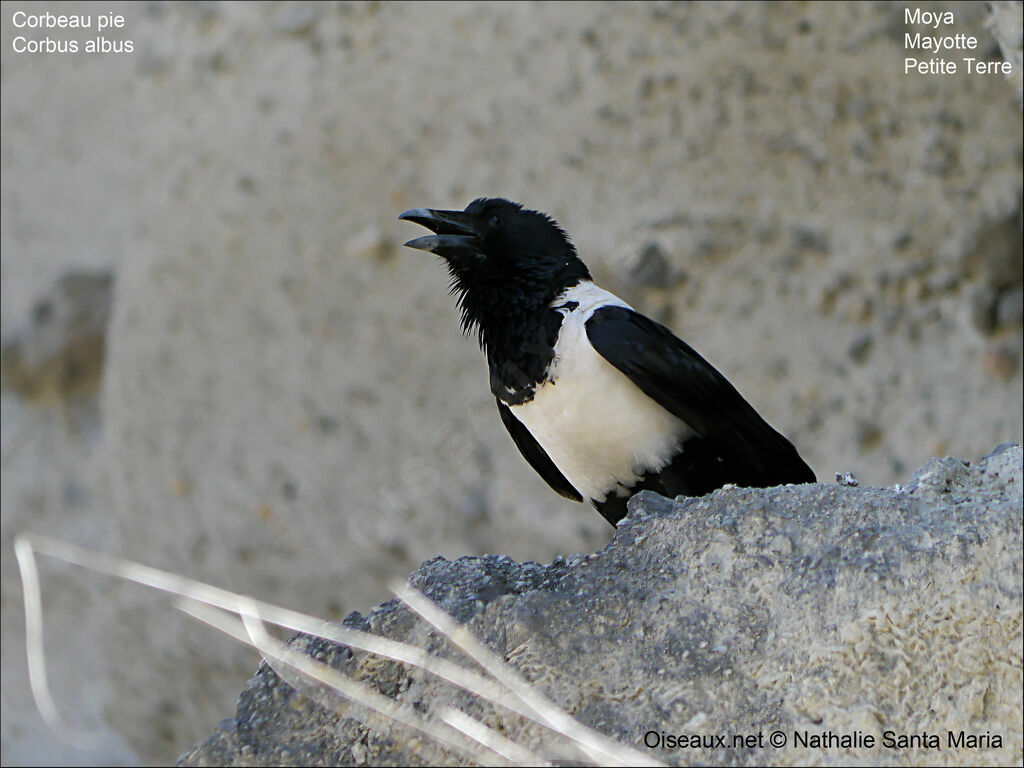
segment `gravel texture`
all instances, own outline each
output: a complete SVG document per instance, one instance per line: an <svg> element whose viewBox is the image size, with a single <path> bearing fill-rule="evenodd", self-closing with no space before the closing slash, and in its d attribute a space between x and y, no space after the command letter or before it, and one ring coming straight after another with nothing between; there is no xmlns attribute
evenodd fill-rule
<svg viewBox="0 0 1024 768"><path fill-rule="evenodd" d="M547 567L496 556L427 561L409 578L411 583L476 635L578 720L638 749L649 731L692 736L726 735L727 747L650 750L657 758L673 763L711 765L871 764L892 765L1015 765L1022 758L1022 453L1019 445L1005 444L975 465L953 458L931 459L903 487L865 488L812 485L761 490L726 488L702 498L670 500L645 492L631 500L631 513L608 546L592 556L556 560ZM460 758L401 728L369 729L303 698L263 664L239 699L237 714L206 742L182 758L182 765L453 764ZM292 643L420 713L454 705L543 755L546 736L515 717L407 667L302 636ZM402 605L394 600L344 624L457 657ZM812 749L795 742L797 732L806 738L871 734L874 747ZM900 736L937 735L942 747L899 748ZM948 733L990 737L984 748L950 747ZM787 746L772 749L766 741L773 730L787 734ZM759 735L766 743L733 747L732 737ZM897 746L886 746L886 730Z"/></svg>

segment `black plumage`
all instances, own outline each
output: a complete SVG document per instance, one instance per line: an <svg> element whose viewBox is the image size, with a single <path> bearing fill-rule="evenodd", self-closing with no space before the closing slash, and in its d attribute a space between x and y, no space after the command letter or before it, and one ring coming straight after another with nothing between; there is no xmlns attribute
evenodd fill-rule
<svg viewBox="0 0 1024 768"><path fill-rule="evenodd" d="M399 218L422 224L436 234L409 241L406 245L438 254L447 262L466 333L475 331L488 362L490 383L503 423L523 456L555 491L578 502L587 497L612 525L624 516L627 497L643 488L669 495L702 495L729 483L753 488L816 481L813 473L788 440L768 425L717 370L665 327L634 311L621 299L596 286L565 232L548 216L507 200L480 198L461 211L409 210Z"/></svg>

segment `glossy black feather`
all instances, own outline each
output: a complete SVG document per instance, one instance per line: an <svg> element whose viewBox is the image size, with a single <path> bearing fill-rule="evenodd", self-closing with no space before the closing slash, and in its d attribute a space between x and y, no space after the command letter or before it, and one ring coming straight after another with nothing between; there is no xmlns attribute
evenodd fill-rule
<svg viewBox="0 0 1024 768"><path fill-rule="evenodd" d="M700 496L728 484L758 487L815 481L814 474L787 440L764 421L721 374L669 330L625 307L611 294L583 309L573 297L578 286L593 301L598 290L567 235L550 216L501 198L479 198L460 211L419 208L407 210L399 218L422 225L436 234L408 241L408 247L433 253L445 259L458 301L464 332L475 332L488 361L490 384L503 423L525 459L558 494L582 502L581 487L602 515L614 526L625 514L627 497L644 488L669 496ZM652 411L625 389L613 373L588 387L590 368L581 380L578 370L578 348L560 349L565 318L579 309L593 314L574 317L567 343L588 343L641 391L688 426L659 416L652 420L672 432L637 435L620 426L609 433L606 409L638 407L630 416L650 420ZM584 402L559 400L567 391ZM578 323L586 317L586 335L580 335ZM567 431L552 439L550 426ZM554 391L560 381L571 383ZM600 443L600 451L587 450Z"/></svg>
<svg viewBox="0 0 1024 768"><path fill-rule="evenodd" d="M653 488L642 482L636 489L650 487L671 496L681 493L700 495L728 483L749 487L758 487L815 482L815 475L790 442L765 422L728 381L693 349L662 325L625 307L602 307L586 323L587 335L595 350L646 394L693 429L698 435L684 444L682 453L667 467L660 472Z"/></svg>
<svg viewBox="0 0 1024 768"><path fill-rule="evenodd" d="M548 483L551 488L561 495L574 501L583 502L583 497L568 481L522 423L513 415L508 405L496 398L497 405L502 421L517 447L528 462L541 477Z"/></svg>

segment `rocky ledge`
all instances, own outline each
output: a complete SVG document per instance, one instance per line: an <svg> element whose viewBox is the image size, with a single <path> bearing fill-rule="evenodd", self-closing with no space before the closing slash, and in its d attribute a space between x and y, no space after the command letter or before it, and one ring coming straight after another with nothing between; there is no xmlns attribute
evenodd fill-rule
<svg viewBox="0 0 1024 768"><path fill-rule="evenodd" d="M1022 754L1022 455L1020 445L1004 444L977 463L948 458L927 461L904 487L876 488L823 484L762 489L725 488L705 497L670 499L639 493L611 543L597 554L558 559L546 566L494 556L428 560L409 580L576 719L663 762L727 765L784 764L1021 764ZM180 760L183 765L344 764L462 764L465 758L398 726L373 729L299 695L263 663L240 698L236 716ZM292 643L422 715L448 704L481 720L526 748L548 755L549 732L409 666L300 635ZM345 625L409 643L469 666L462 656L397 600L346 618Z"/></svg>

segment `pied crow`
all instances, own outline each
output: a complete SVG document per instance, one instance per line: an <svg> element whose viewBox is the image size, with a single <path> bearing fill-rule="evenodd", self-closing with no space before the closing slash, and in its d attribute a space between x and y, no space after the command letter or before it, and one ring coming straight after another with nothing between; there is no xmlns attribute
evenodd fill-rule
<svg viewBox="0 0 1024 768"><path fill-rule="evenodd" d="M589 500L613 526L625 515L627 498L643 488L668 496L700 496L728 484L756 487L815 482L815 475L790 442L765 422L721 374L669 329L633 310L625 301L595 285L566 233L551 217L502 198L479 198L460 211L411 208L398 217L422 225L436 234L412 239L404 245L436 254L447 262L465 333L475 332L488 361L490 384L502 421L522 455L556 492L575 501Z"/></svg>

